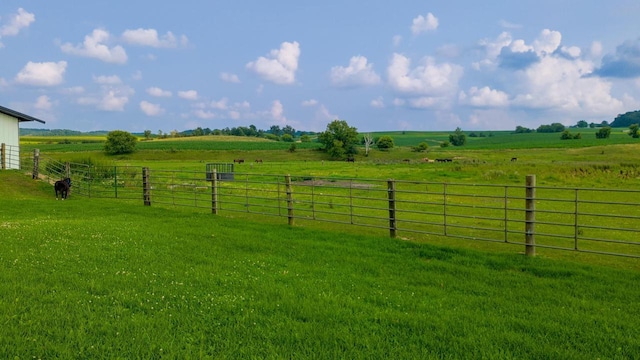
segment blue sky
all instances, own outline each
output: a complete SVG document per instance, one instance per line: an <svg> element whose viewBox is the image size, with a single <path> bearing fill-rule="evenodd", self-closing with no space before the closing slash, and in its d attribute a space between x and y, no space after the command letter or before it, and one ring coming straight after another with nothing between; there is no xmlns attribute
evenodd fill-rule
<svg viewBox="0 0 640 360"><path fill-rule="evenodd" d="M36 1L3 0L0 4L0 105L46 120L45 128L90 131L94 130L163 131L257 125L258 129L288 125L300 130L322 131L333 119L343 119L360 131L409 130L512 130L518 125L534 128L554 122L571 125L582 119L591 122L612 121L618 114L640 109L640 4L637 0L401 1L213 1ZM40 123L24 127L43 127Z"/></svg>

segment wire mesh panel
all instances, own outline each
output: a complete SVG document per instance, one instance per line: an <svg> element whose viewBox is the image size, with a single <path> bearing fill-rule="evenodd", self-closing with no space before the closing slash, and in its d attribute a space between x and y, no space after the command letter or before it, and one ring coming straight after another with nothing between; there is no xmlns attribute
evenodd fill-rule
<svg viewBox="0 0 640 360"><path fill-rule="evenodd" d="M217 180L221 180L225 181L230 180L234 180L234 164L230 163L207 163L206 166L206 177L207 181L212 181L214 169L216 172Z"/></svg>

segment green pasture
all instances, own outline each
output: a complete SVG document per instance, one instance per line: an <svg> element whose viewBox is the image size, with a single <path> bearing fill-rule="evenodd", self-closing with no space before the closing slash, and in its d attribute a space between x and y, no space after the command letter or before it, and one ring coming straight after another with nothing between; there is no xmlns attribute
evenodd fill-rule
<svg viewBox="0 0 640 360"><path fill-rule="evenodd" d="M66 201L55 201L51 185L18 171L0 171L2 205L0 209L0 267L0 317L3 329L0 338L0 358L282 358L311 359L547 358L562 359L587 358L629 359L640 353L640 307L636 301L640 295L638 267L584 263L543 256L528 258L518 253L478 251L332 229L251 221L236 216L218 216L182 207L142 206L140 201L90 198L73 195Z"/></svg>
<svg viewBox="0 0 640 360"><path fill-rule="evenodd" d="M445 184L511 185L515 187L508 191L519 197L527 175L536 175L538 186L559 190L549 198L575 197L573 188L622 189L638 189L640 185L639 143L627 144L615 141L633 139L619 130L610 139L600 140L596 146L582 146L581 140L559 140L558 134L511 134L507 132L492 132L493 136L473 137L473 141L495 141L501 137L503 142L489 149L458 147L431 147L427 152L413 152L410 146L398 146L388 151L373 150L365 157L361 148L355 163L329 159L326 154L316 149L299 149L293 152L283 149L253 149L254 144L271 146L279 143L266 140L235 137L197 137L148 141L159 148L155 150L140 149L133 154L110 156L99 150L90 150L91 144L74 144L76 151L57 149L41 150L42 156L65 162L90 164L102 174L91 174L95 180L91 187L94 196L140 198L142 167L148 167L153 173L167 172L160 181L154 195L169 205L203 207L205 212L210 210L210 183L204 179L207 163L231 163L238 158L246 159L244 164L234 164L240 188L245 177L254 180L261 176L282 179L288 173L295 179L323 179L336 182L353 181L359 183L376 182L384 203L384 183L388 178L407 183L421 182L415 186L423 191L424 182L439 184L430 188L434 193ZM370 200L354 191L336 188L334 193L319 195L320 189L311 195L302 193L311 189L297 181L297 215L307 218L343 219L344 214L336 215L332 212L349 211L353 208L351 197L355 196L365 209L360 209L361 221L375 226L385 222L384 204L377 204L382 200ZM275 212L274 197L284 190L258 184L249 186L253 190L235 189L234 185L222 184L220 191L230 203L222 202L223 212L228 209L238 212L238 216L253 217L244 210L262 207L264 212ZM422 199L409 192L405 197L417 203L403 210L405 221L428 218L435 225L419 227L425 233L441 233L442 217L437 214L437 206L427 206L430 198ZM486 186L473 189L478 199L468 210L460 210L463 216L476 216L486 197L492 196L491 202L504 202ZM573 147L534 147L523 149L505 147L516 139L529 139L531 144L537 138L573 145ZM570 248L575 227L548 226L539 230L567 236L568 240L558 243L550 240L545 243ZM416 144L425 136L446 136L447 133L396 132L387 134ZM621 212L630 216L635 213L604 204L580 210L603 214ZM509 230L521 231L522 224L516 222L505 225L497 220L483 220L478 223L490 228L505 227ZM546 210L571 213L575 204L547 201ZM571 215L551 213L542 215L542 221L572 223ZM471 241L459 241L447 239L447 243L455 243L459 246L496 251L494 247ZM558 252L548 255L557 258L586 258L597 262L604 261L601 256L590 257L569 252ZM403 232L401 236L416 241L435 242L434 237L418 233ZM606 237L605 230L579 227L580 236ZM505 217L496 210L483 208L480 215L493 218ZM627 219L615 222L621 228L636 229L635 223ZM336 229L333 223L319 223L314 226L324 230ZM590 226L606 225L608 220L594 217ZM598 246L599 251L619 252L617 246ZM214 143L224 150L194 150ZM623 201L633 201L634 193L618 193ZM460 226L474 225L475 219L458 219ZM458 229L460 236L477 237L477 233ZM430 162L438 158L451 158L451 163ZM628 232L620 236L625 240L634 240ZM376 203L377 209L368 209L370 202ZM23 145L23 153L29 154L28 145ZM618 201L605 196L601 201ZM114 187L113 177L117 177L118 187ZM356 227L348 231L358 232L363 229ZM277 204L279 213L285 204ZM350 226L340 226L341 231ZM264 160L258 164L255 159Z"/></svg>
<svg viewBox="0 0 640 360"><path fill-rule="evenodd" d="M561 140L561 133L526 133L516 134L511 131L465 131L467 143L461 147L453 147L447 150L492 149L518 149L541 148L569 148L593 146L603 146L615 144L629 144L638 143L638 139L634 139L627 134L628 128L613 128L609 139L598 139L594 136L599 129L583 128L567 129L573 134L581 134L582 139ZM431 148L440 146L442 142L448 141L450 132L391 131L393 132L380 132L372 133L374 138L385 135L391 136L394 140L395 145L403 147L415 146L421 142L426 142ZM473 133L477 136L469 136Z"/></svg>

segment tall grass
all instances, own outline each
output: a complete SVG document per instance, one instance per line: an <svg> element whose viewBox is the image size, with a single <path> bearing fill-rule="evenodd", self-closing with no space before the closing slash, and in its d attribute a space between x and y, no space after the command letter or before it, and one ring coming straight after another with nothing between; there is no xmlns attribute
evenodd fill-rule
<svg viewBox="0 0 640 360"><path fill-rule="evenodd" d="M263 358L358 359L387 358L633 358L640 353L640 306L639 272L514 255L498 255L426 245L380 237L339 234L334 232L256 223L201 214L74 196L64 202L54 200L49 185L31 180L28 176L13 171L0 172L2 205L0 209L0 319L3 329L0 338L0 358Z"/></svg>

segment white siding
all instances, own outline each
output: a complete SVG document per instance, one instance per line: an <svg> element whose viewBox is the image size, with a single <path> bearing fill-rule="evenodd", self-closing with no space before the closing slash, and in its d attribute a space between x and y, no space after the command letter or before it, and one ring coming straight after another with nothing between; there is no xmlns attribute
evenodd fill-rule
<svg viewBox="0 0 640 360"><path fill-rule="evenodd" d="M7 153L6 156L6 169L19 169L19 123L18 119L2 113L0 113L0 144L6 144Z"/></svg>

